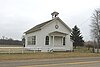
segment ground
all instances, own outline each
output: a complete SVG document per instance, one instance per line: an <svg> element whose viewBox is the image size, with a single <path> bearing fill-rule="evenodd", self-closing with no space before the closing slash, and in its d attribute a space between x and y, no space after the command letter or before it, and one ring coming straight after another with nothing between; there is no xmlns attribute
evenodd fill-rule
<svg viewBox="0 0 100 67"><path fill-rule="evenodd" d="M66 58L79 57L100 57L100 53L92 53L92 50L88 50L87 48L82 47L80 48L79 46L78 48L73 51L75 52L43 52L45 53L41 52L35 52L34 54L34 51L23 51L22 48L18 49L12 48L14 49L10 49L11 51L9 54L9 49L10 48L5 49L1 50L3 49L0 49L1 52L4 51L8 51L8 53L3 54L5 53L1 53L0 54L0 61L5 60L18 60L31 59L46 59L50 58L48 59L61 58ZM15 52L20 52L21 50L21 53L17 53Z"/></svg>
<svg viewBox="0 0 100 67"><path fill-rule="evenodd" d="M1 53L0 54L0 67L67 67L65 66L70 67L100 67L100 53L92 53L92 49L88 50L87 48L83 47L78 47L78 48L73 51L75 52L46 52L42 53L44 52L40 52L28 51L28 52L26 51L22 52L23 51L22 48L20 49L11 49L7 48L7 49L0 50L2 52L4 50L4 52L6 52L8 50L11 50L10 54L9 51L7 52L9 53ZM20 52L20 51L21 50L21 52L21 53L15 53L18 51Z"/></svg>
<svg viewBox="0 0 100 67"><path fill-rule="evenodd" d="M18 60L14 61L13 59L13 61L9 60L10 61L4 61L0 62L0 67L100 67L100 57L80 57L82 58L78 57L80 58L63 58L49 59L44 59L40 60L42 59L37 59L23 60Z"/></svg>

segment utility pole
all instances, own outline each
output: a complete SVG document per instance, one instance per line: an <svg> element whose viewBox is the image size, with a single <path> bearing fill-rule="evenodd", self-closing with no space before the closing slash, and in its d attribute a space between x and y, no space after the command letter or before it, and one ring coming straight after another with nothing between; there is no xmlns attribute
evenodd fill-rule
<svg viewBox="0 0 100 67"><path fill-rule="evenodd" d="M98 26L100 26L99 22L100 22L99 18L100 14L99 16L100 12L100 11L94 10L96 11L97 19L96 17L97 25L97 34L98 32L97 37L97 53L99 53L100 41L100 27Z"/></svg>

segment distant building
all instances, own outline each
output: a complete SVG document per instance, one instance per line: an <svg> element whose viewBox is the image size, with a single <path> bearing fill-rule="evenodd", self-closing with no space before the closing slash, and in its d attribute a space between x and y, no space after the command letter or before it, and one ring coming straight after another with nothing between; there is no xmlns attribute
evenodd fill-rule
<svg viewBox="0 0 100 67"><path fill-rule="evenodd" d="M73 47L72 40L70 40L70 36L71 30L58 16L59 13L58 12L54 12L50 15L52 15L52 19L50 20L35 26L35 27L32 28L25 32L25 48L29 49L30 50L40 50L42 52L47 52L52 50L53 51L72 51L73 49Z"/></svg>

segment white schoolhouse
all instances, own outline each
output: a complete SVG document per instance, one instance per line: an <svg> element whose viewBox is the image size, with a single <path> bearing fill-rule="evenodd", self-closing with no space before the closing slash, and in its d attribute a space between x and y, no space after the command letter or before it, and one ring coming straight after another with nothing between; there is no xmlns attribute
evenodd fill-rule
<svg viewBox="0 0 100 67"><path fill-rule="evenodd" d="M71 29L61 20L58 16L59 13L57 12L53 12L52 14L51 12L52 18L52 19L43 23L39 24L25 32L25 48L31 50L38 50L42 52L55 51L71 51L73 50L73 46L72 41L70 38Z"/></svg>

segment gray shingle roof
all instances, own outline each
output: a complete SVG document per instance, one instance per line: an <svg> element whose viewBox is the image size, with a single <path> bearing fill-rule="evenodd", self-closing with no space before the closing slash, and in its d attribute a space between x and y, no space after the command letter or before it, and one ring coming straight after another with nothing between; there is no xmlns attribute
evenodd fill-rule
<svg viewBox="0 0 100 67"><path fill-rule="evenodd" d="M42 27L53 20L54 19L47 21L43 23L37 25L25 32L26 34L31 33L42 29L40 28Z"/></svg>
<svg viewBox="0 0 100 67"><path fill-rule="evenodd" d="M41 30L41 26L42 27L50 22L54 20L55 19L51 19L51 20L45 22L37 25L25 32L27 34L40 30ZM65 26L68 30L69 28L69 31L73 31L62 21L59 17L54 18L60 20L60 22L62 22Z"/></svg>

